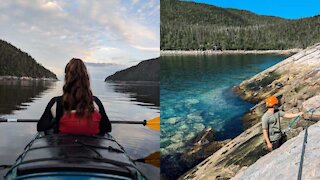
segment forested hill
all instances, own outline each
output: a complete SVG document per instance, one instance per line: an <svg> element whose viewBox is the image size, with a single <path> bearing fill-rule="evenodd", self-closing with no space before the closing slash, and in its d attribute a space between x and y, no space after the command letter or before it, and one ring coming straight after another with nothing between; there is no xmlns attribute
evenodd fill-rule
<svg viewBox="0 0 320 180"><path fill-rule="evenodd" d="M46 78L52 78L57 79L56 75L38 63L28 54L24 52L7 42L2 40L0 40L0 76L14 76L21 77Z"/></svg>
<svg viewBox="0 0 320 180"><path fill-rule="evenodd" d="M106 81L140 81L159 82L160 80L160 62L159 57L157 58L142 61L138 64L136 65L123 70L119 71L112 75L108 76L105 80Z"/></svg>
<svg viewBox="0 0 320 180"><path fill-rule="evenodd" d="M248 11L224 8L220 8L212 5L174 0L161 0L161 50L205 50L209 49L226 50L260 50L302 48L312 45L320 41L320 16L313 17L295 20L282 19L277 17L257 15Z"/></svg>

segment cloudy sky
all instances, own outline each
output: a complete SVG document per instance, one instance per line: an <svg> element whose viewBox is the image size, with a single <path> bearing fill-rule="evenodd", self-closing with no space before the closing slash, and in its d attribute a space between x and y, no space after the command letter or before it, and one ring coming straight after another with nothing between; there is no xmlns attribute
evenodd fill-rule
<svg viewBox="0 0 320 180"><path fill-rule="evenodd" d="M160 0L75 0L71 1L61 0L34 0L30 1L22 0L0 1L0 39L7 41L24 51L28 53L40 63L57 74L59 78L63 77L63 70L68 61L73 57L81 58L87 62L88 68L94 76L101 77L112 73L123 68L134 65L143 60L160 56ZM104 68L109 71L104 73ZM95 68L100 68L96 72Z"/></svg>

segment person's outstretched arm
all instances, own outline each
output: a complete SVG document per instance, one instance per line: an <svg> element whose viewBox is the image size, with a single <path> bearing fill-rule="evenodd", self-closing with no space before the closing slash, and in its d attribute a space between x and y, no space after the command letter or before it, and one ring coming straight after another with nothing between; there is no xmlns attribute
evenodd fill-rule
<svg viewBox="0 0 320 180"><path fill-rule="evenodd" d="M53 106L56 101L55 97L51 99L47 105L44 112L41 117L37 124L37 131L45 131L51 128L52 124L52 121L53 117L51 111L52 106Z"/></svg>
<svg viewBox="0 0 320 180"><path fill-rule="evenodd" d="M111 124L108 117L106 113L103 105L100 100L96 97L94 95L94 102L98 105L99 109L99 112L101 116L100 127L100 131L99 135L104 135L106 133L111 132L112 129Z"/></svg>
<svg viewBox="0 0 320 180"><path fill-rule="evenodd" d="M298 112L300 113L285 113L284 116L286 118L294 118L298 116L300 116L304 114L303 112Z"/></svg>

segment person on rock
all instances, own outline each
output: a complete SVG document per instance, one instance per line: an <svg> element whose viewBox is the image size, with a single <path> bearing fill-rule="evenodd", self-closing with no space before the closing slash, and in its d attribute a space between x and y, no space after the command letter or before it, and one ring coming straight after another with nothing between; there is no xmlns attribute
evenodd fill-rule
<svg viewBox="0 0 320 180"><path fill-rule="evenodd" d="M266 144L269 150L273 150L279 148L286 140L286 136L281 130L280 119L281 117L288 118L293 118L298 116L302 116L303 112L295 113L286 113L280 110L279 109L279 102L276 96L270 96L265 100L266 106L268 109L264 114L262 117L262 125L263 135L266 142Z"/></svg>
<svg viewBox="0 0 320 180"><path fill-rule="evenodd" d="M53 97L48 104L37 125L37 130L47 132L53 129L53 133L66 134L102 135L111 132L111 124L105 111L104 107L99 99L92 94L88 73L84 62L80 59L73 58L66 66L65 71L65 82L63 88L63 95L61 96Z"/></svg>

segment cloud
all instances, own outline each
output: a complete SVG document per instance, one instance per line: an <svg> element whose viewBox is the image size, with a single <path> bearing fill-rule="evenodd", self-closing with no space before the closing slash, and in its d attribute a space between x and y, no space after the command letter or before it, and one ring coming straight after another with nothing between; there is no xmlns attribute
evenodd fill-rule
<svg viewBox="0 0 320 180"><path fill-rule="evenodd" d="M97 63L85 62L86 66L99 67L104 67L109 66L107 67L118 65L120 64L112 63Z"/></svg>
<svg viewBox="0 0 320 180"><path fill-rule="evenodd" d="M55 2L47 1L49 2L45 2L45 3L41 5L41 7L47 10L60 10L61 12L62 8L57 4L59 3Z"/></svg>
<svg viewBox="0 0 320 180"><path fill-rule="evenodd" d="M139 61L158 56L160 47L160 21L159 8L160 4L159 0L147 0L143 1L135 0L109 0L105 1L95 0L80 0L76 1L54 0L34 0L33 3L23 0L12 0L0 2L0 11L2 12L0 16L0 38L8 41L29 54L42 64L57 73L61 73L61 70L72 57L76 57L83 58L85 61L99 63L114 63L126 65L130 65L132 60Z"/></svg>
<svg viewBox="0 0 320 180"><path fill-rule="evenodd" d="M133 5L134 4L136 4L140 1L138 0L132 0Z"/></svg>
<svg viewBox="0 0 320 180"><path fill-rule="evenodd" d="M147 51L159 52L160 50L160 48L158 47L146 47L140 46L136 45L138 46L134 46L135 48L140 50Z"/></svg>

